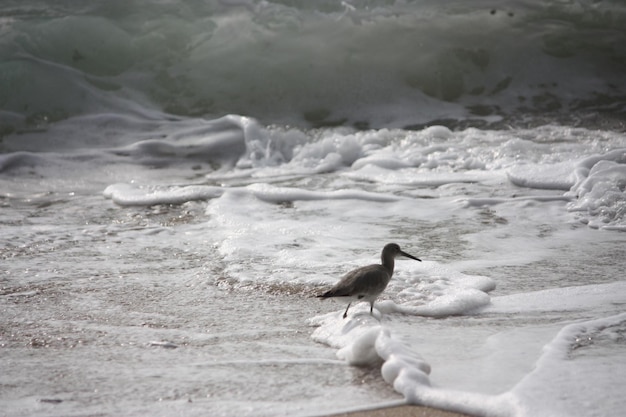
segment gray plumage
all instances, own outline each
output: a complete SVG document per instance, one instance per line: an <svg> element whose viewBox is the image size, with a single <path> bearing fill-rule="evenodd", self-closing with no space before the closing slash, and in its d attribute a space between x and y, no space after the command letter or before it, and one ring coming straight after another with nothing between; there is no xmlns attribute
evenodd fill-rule
<svg viewBox="0 0 626 417"><path fill-rule="evenodd" d="M388 243L383 249L381 255L381 265L377 264L370 265L358 268L349 272L341 278L341 280L325 293L317 296L323 299L333 297L344 297L352 300L367 301L370 303L370 314L373 314L373 310L374 302L377 298L386 288L393 274L395 259L398 256L404 256L421 262L421 260L407 253L402 251L398 245L394 243ZM343 318L347 318L347 313L352 301L350 301L344 313Z"/></svg>

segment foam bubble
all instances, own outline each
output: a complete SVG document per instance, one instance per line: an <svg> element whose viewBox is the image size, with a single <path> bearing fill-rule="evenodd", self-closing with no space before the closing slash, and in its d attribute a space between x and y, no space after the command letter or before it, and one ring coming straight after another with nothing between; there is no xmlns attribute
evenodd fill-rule
<svg viewBox="0 0 626 417"><path fill-rule="evenodd" d="M617 149L598 158L591 158L583 161L580 172L580 179L571 189L568 194L576 196L577 200L569 204L568 209L573 212L584 214L582 221L594 228L619 230L626 231L626 149ZM591 166L587 171L582 168Z"/></svg>
<svg viewBox="0 0 626 417"><path fill-rule="evenodd" d="M562 190L569 191L562 197L573 200L568 205L568 210L581 215L581 221L593 228L617 230L626 230L625 220L626 212L626 150L619 148L606 153L552 164L527 164L514 166L507 172L509 180L516 185L530 188ZM482 200L467 201L472 205L498 204L503 201L494 200L490 201Z"/></svg>
<svg viewBox="0 0 626 417"><path fill-rule="evenodd" d="M524 187L540 189L569 190L575 184L576 180L575 172L576 163L571 161L547 165L533 164L520 165L511 168L507 173L509 179L513 184Z"/></svg>
<svg viewBox="0 0 626 417"><path fill-rule="evenodd" d="M377 306L381 311L432 317L443 317L463 314L489 304L490 298L487 293L495 289L496 285L491 278L483 276L475 276L464 274L440 263L425 261L416 266L403 264L403 268L410 269L400 271L396 274L390 284L388 292L394 294L393 299L379 302Z"/></svg>
<svg viewBox="0 0 626 417"><path fill-rule="evenodd" d="M426 304L418 306L402 305L390 305L390 310L406 314L433 317L445 317L464 314L485 306L489 304L491 298L485 293L479 290L465 289L463 290L449 291L445 294L438 297Z"/></svg>
<svg viewBox="0 0 626 417"><path fill-rule="evenodd" d="M375 348L376 341L380 334L380 328L374 327L369 329L353 339L351 342L337 351L337 356L338 358L346 361L349 365L358 366L370 365L376 362L379 358L378 352Z"/></svg>
<svg viewBox="0 0 626 417"><path fill-rule="evenodd" d="M412 370L423 375L422 380L428 384L428 375L430 371L430 366L417 353L412 351L405 345L391 336L390 330L379 324L378 320L370 316L368 311L353 315L343 320L342 315L333 313L316 317L310 320L311 324L318 326L312 335L313 340L339 348L337 355L339 359L345 360L348 364L357 366L370 365L383 361L383 378L391 385L401 372Z"/></svg>

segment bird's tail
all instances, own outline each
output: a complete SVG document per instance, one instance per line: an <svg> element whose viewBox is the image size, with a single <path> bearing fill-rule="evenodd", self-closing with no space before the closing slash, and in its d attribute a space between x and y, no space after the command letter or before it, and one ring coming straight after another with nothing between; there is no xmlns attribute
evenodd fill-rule
<svg viewBox="0 0 626 417"><path fill-rule="evenodd" d="M351 295L347 289L331 289L320 295L317 295L317 298L322 298L322 299L326 298L335 297L343 297Z"/></svg>

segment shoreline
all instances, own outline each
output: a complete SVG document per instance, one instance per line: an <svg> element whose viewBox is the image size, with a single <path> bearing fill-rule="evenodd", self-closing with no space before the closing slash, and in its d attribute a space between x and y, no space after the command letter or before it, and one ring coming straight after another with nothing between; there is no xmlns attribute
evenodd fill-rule
<svg viewBox="0 0 626 417"><path fill-rule="evenodd" d="M461 414L456 412L446 411L428 407L415 405L397 405L385 406L381 408L367 409L342 412L325 416L327 417L472 417L465 414Z"/></svg>

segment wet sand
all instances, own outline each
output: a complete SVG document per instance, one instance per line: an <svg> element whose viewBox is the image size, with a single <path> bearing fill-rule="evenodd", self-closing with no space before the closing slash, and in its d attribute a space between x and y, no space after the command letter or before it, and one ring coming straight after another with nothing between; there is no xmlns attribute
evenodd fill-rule
<svg viewBox="0 0 626 417"><path fill-rule="evenodd" d="M401 405L403 406L390 407L377 409L334 414L327 417L470 417L463 414L435 409L421 406Z"/></svg>

